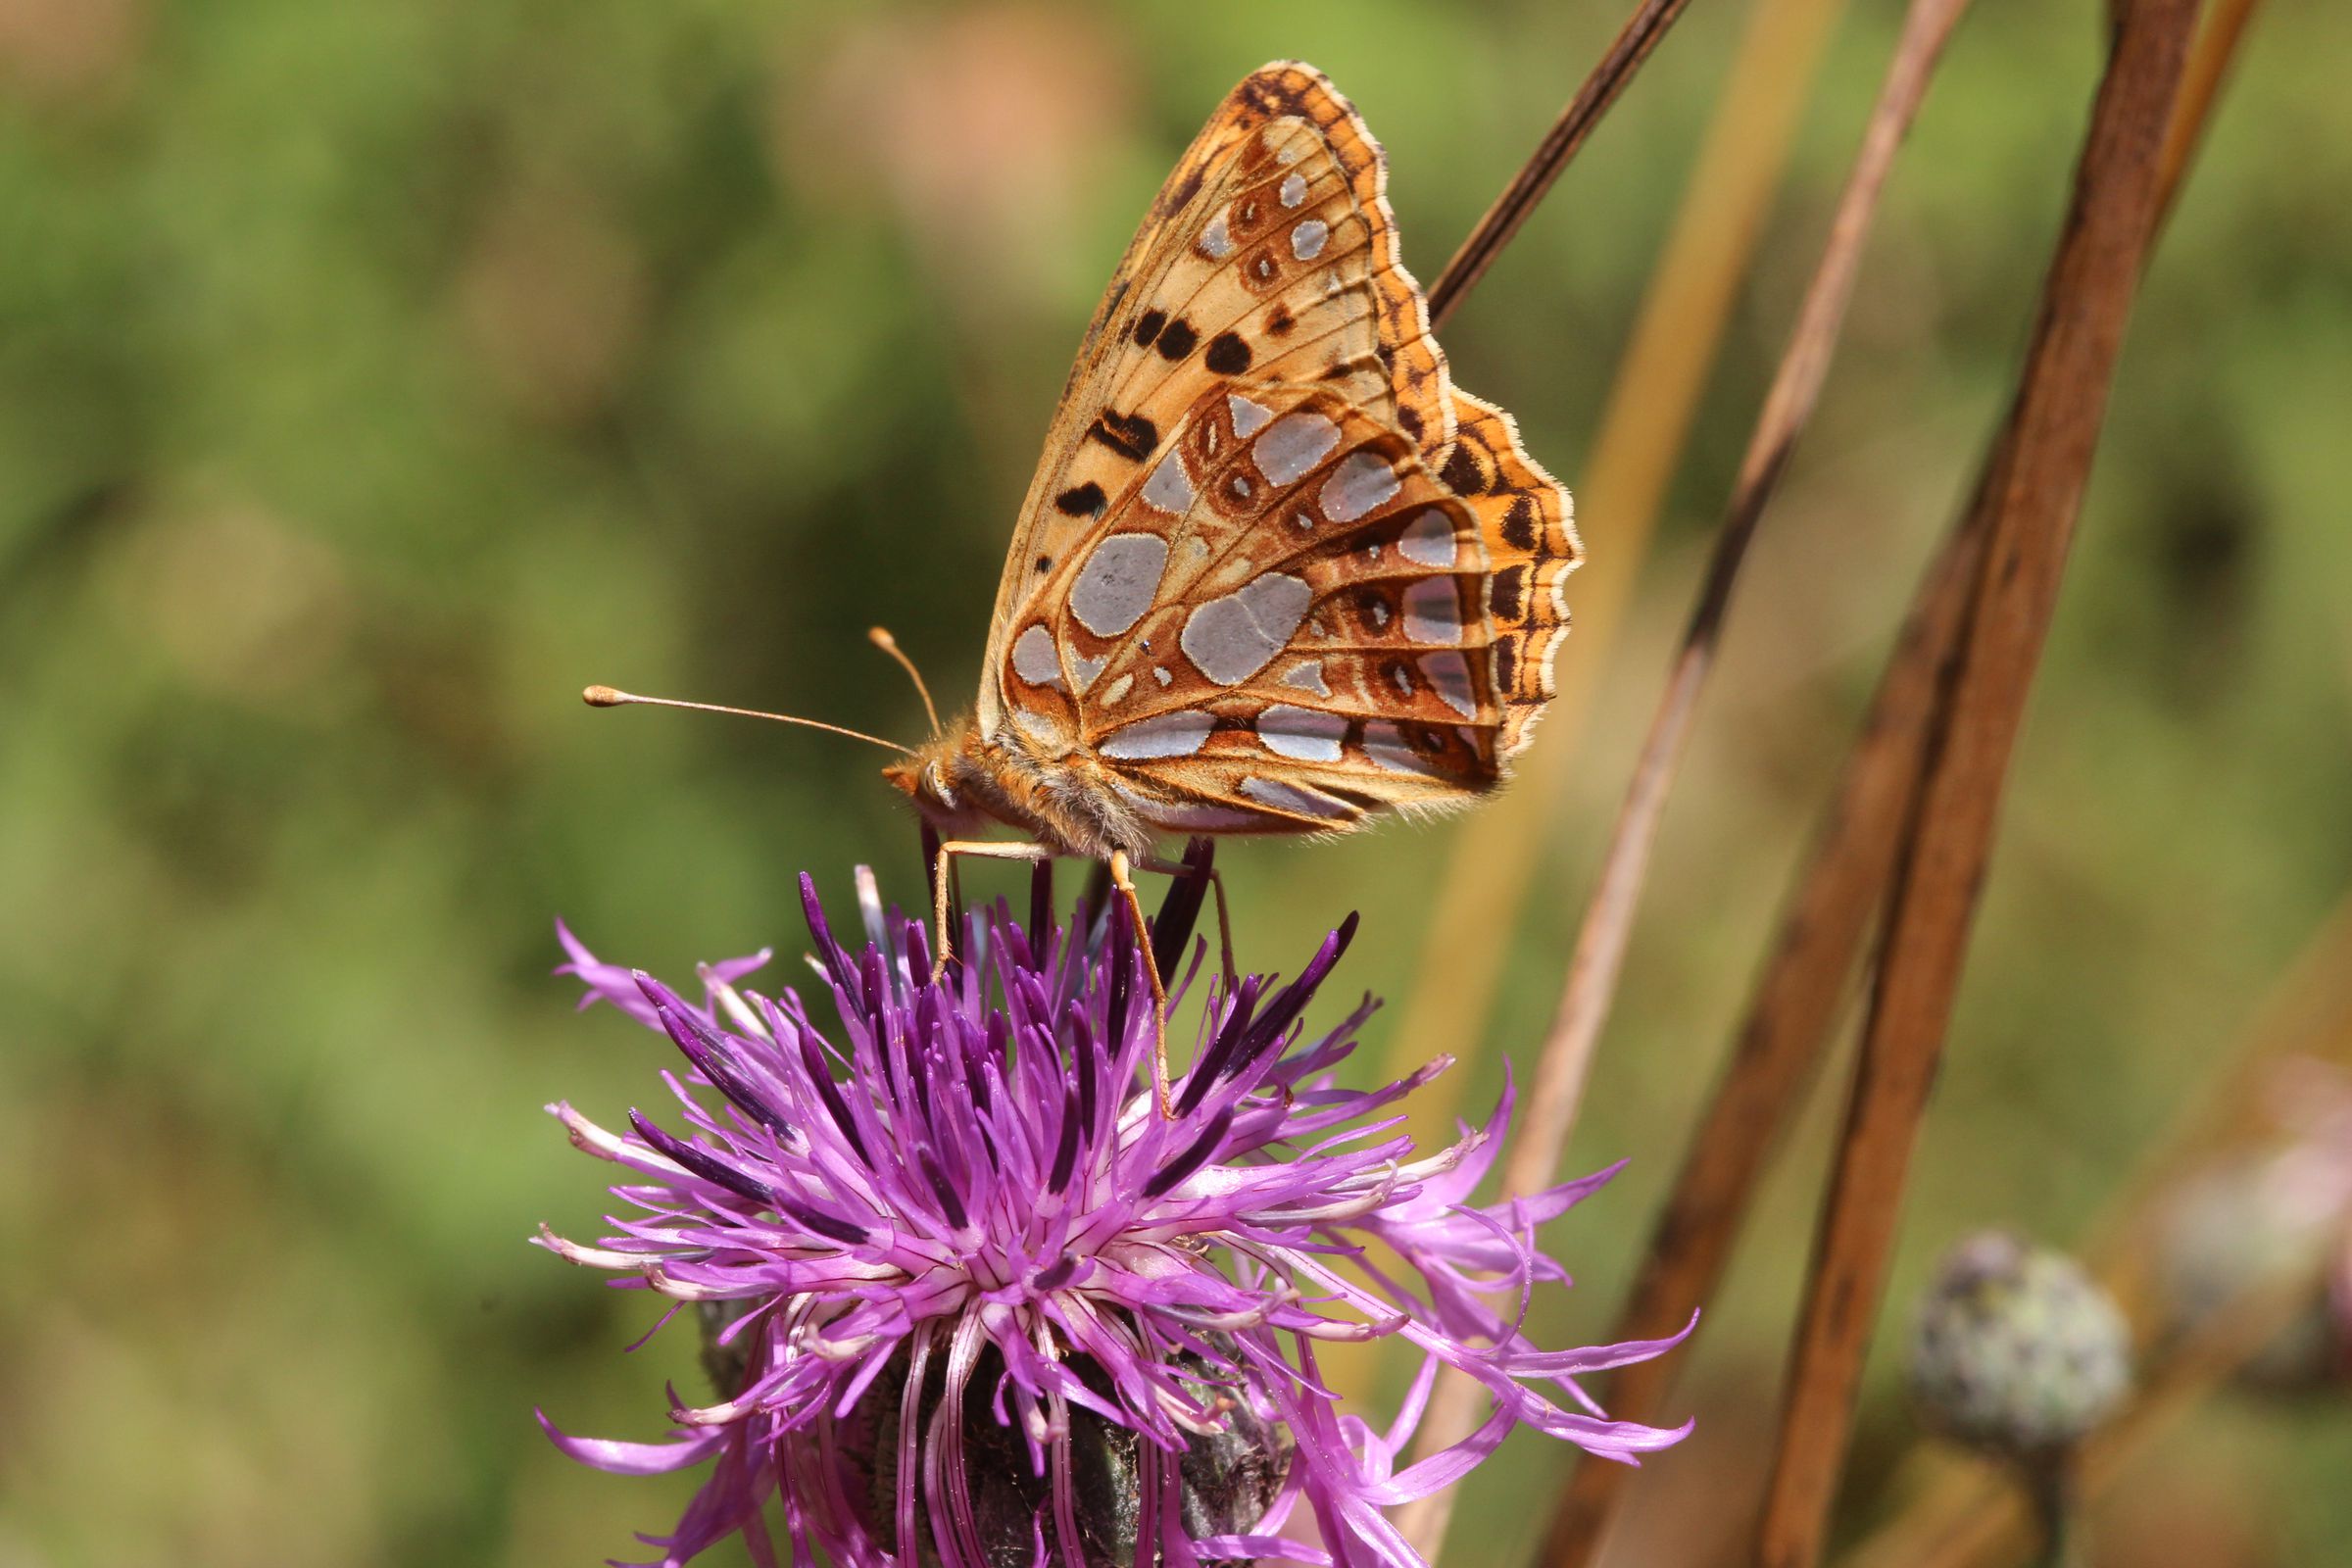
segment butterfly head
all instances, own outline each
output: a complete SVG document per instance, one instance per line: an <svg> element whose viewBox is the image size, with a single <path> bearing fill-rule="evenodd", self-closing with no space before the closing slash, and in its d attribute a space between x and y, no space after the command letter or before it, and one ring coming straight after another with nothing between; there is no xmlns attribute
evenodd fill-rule
<svg viewBox="0 0 2352 1568"><path fill-rule="evenodd" d="M904 759L888 763L882 770L885 779L907 796L930 823L951 835L968 830L987 818L967 787L968 772L964 735L952 728L930 738Z"/></svg>

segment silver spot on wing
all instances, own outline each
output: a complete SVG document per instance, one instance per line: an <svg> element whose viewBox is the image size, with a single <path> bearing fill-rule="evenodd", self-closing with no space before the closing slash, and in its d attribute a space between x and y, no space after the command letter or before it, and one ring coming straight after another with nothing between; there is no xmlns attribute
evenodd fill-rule
<svg viewBox="0 0 2352 1568"><path fill-rule="evenodd" d="M1429 643L1459 643L1462 630L1457 591L1452 577L1433 577L1414 582L1406 591L1404 603L1406 636L1411 641Z"/></svg>
<svg viewBox="0 0 2352 1568"><path fill-rule="evenodd" d="M1298 412L1282 416L1256 438L1252 450L1253 461L1267 479L1278 485L1290 485L1314 468L1337 445L1341 434L1336 423L1324 416L1308 412Z"/></svg>
<svg viewBox="0 0 2352 1568"><path fill-rule="evenodd" d="M1261 670L1287 644L1305 615L1313 594L1305 580L1283 573L1265 573L1235 592L1199 606L1188 618L1179 639L1181 650L1201 672L1220 685L1233 686Z"/></svg>
<svg viewBox="0 0 2352 1568"><path fill-rule="evenodd" d="M1430 776L1441 776L1404 740L1396 725L1383 721L1366 723L1362 743L1366 754L1375 764L1387 770Z"/></svg>
<svg viewBox="0 0 2352 1568"><path fill-rule="evenodd" d="M1146 503L1166 514L1181 515L1192 507L1195 493L1193 482L1185 467L1179 448L1170 448L1139 493Z"/></svg>
<svg viewBox="0 0 2352 1568"><path fill-rule="evenodd" d="M1270 752L1296 760L1333 762L1341 760L1348 723L1347 715L1286 705L1270 705L1259 713L1253 727L1259 742Z"/></svg>
<svg viewBox="0 0 2352 1568"><path fill-rule="evenodd" d="M1118 760L1139 760L1192 756L1202 748L1213 725L1213 717L1205 711L1180 710L1152 716L1113 732L1098 749L1102 756Z"/></svg>
<svg viewBox="0 0 2352 1568"><path fill-rule="evenodd" d="M1328 698L1331 694L1325 679L1321 660L1312 660L1296 664L1281 677L1280 684Z"/></svg>
<svg viewBox="0 0 2352 1568"><path fill-rule="evenodd" d="M1251 776L1244 778L1238 785L1239 793L1278 810L1329 820L1349 819L1358 813L1356 808L1322 792L1286 781Z"/></svg>
<svg viewBox="0 0 2352 1568"><path fill-rule="evenodd" d="M1269 409L1237 394L1229 394L1227 401L1234 431L1239 438L1248 439L1263 426L1272 416Z"/></svg>
<svg viewBox="0 0 2352 1568"><path fill-rule="evenodd" d="M1396 495L1401 482L1389 462L1370 452L1357 451L1343 459L1320 489L1320 504L1326 515L1336 521L1352 521Z"/></svg>
<svg viewBox="0 0 2352 1568"><path fill-rule="evenodd" d="M1447 706L1464 718L1475 718L1478 710L1475 692L1468 664L1461 652L1448 650L1425 655L1419 661L1422 671Z"/></svg>
<svg viewBox="0 0 2352 1568"><path fill-rule="evenodd" d="M1012 646L1012 662L1015 673L1024 681L1039 686L1057 687L1062 684L1062 675L1054 639L1043 624L1034 624L1023 631Z"/></svg>
<svg viewBox="0 0 2352 1568"><path fill-rule="evenodd" d="M1131 532L1111 535L1097 546L1080 572L1070 594L1070 608L1080 622L1099 637L1111 637L1125 632L1143 616L1154 600L1168 555L1167 544L1155 534Z"/></svg>
<svg viewBox="0 0 2352 1568"><path fill-rule="evenodd" d="M1398 550L1407 559L1417 564L1434 567L1449 567L1454 564L1457 548L1453 521L1442 509L1432 508L1421 512L1407 527L1397 541Z"/></svg>

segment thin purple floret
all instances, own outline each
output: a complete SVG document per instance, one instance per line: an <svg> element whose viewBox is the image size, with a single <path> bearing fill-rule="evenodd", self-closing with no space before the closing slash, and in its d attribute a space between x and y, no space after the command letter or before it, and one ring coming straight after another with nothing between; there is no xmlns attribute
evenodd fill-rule
<svg viewBox="0 0 2352 1568"><path fill-rule="evenodd" d="M1424 1155L1398 1126L1397 1102L1444 1064L1373 1090L1339 1083L1371 1000L1320 1030L1301 1021L1356 932L1352 914L1287 983L1203 972L1192 1004L1172 998L1176 1102L1164 1112L1152 1088L1153 1018L1138 937L1117 901L1090 934L1044 926L1041 891L1024 929L1002 905L961 921L956 963L935 984L922 923L863 906L864 947L843 948L806 875L800 889L814 952L814 1008L789 986L769 997L738 986L749 962L706 966L701 1004L593 956L565 930L566 971L683 1054L674 1132L634 1110L619 1134L557 1104L575 1146L619 1167L614 1232L590 1246L544 1234L539 1245L634 1288L721 1308L737 1382L712 1405L676 1409L668 1443L631 1444L550 1435L573 1458L628 1475L710 1462L710 1476L670 1535L647 1539L669 1566L739 1535L757 1562L831 1560L848 1568L905 1568L910 1533L943 1568L980 1568L1001 1559L1091 1568L1102 1548L1074 1479L1072 1446L1079 1429L1132 1432L1140 1559L1181 1564L1232 1559L1421 1568L1388 1511L1455 1483L1522 1427L1628 1464L1686 1433L1606 1419L1577 1377L1663 1353L1679 1340L1544 1351L1522 1333L1531 1292L1568 1278L1534 1236L1614 1172L1484 1206L1472 1196L1499 1152L1512 1097L1448 1148ZM1403 1414L1383 1430L1343 1409L1316 1360L1318 1341L1404 1340L1423 1362ZM1265 1494L1195 1541L1187 1456L1201 1442L1244 1435L1267 1467ZM1432 1380L1445 1367L1476 1379L1491 1402L1470 1438L1404 1463ZM1150 933L1172 975L1202 906L1204 854ZM1029 1456L1017 1526L1002 1523L1005 1451ZM786 1554L768 1535L771 1503L790 1534Z"/></svg>

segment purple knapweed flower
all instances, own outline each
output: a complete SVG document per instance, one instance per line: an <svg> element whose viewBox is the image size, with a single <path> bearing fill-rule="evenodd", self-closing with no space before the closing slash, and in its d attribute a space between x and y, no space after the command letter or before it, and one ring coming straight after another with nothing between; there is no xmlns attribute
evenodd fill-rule
<svg viewBox="0 0 2352 1568"><path fill-rule="evenodd" d="M1152 1094L1151 1005L1139 950L1116 906L1090 939L996 908L963 921L961 962L934 985L923 925L884 913L862 874L863 951L835 941L808 877L801 882L829 1024L789 986L772 999L736 984L767 956L706 967L698 1004L562 937L589 993L668 1035L685 1056L674 1134L635 1110L619 1134L555 1104L575 1145L630 1173L612 1193L635 1210L593 1248L545 1233L541 1245L703 1314L722 1397L693 1408L672 1394L672 1439L652 1445L551 1436L571 1456L616 1473L716 1464L671 1535L645 1538L672 1565L740 1531L756 1562L776 1561L762 1514L777 1496L797 1561L970 1568L1152 1560L1181 1565L1239 1558L1344 1564L1420 1564L1385 1510L1455 1483L1521 1426L1627 1463L1686 1432L1606 1420L1574 1378L1661 1353L1672 1340L1544 1352L1519 1332L1530 1289L1567 1276L1532 1244L1533 1231L1604 1184L1615 1168L1518 1200L1478 1207L1470 1196L1496 1154L1511 1101L1443 1152L1419 1158L1389 1108L1447 1063L1367 1092L1336 1082L1372 1001L1319 1034L1298 1020L1355 930L1352 916L1287 985L1262 976L1213 979L1168 1113ZM1384 1431L1341 1410L1317 1364L1321 1342L1404 1339L1422 1357L1401 1415ZM1484 1385L1494 1410L1471 1437L1413 1464L1400 1463L1436 1373L1450 1365ZM1200 903L1198 878L1180 881L1152 934L1163 960L1182 956ZM1279 1535L1302 1501L1321 1544Z"/></svg>

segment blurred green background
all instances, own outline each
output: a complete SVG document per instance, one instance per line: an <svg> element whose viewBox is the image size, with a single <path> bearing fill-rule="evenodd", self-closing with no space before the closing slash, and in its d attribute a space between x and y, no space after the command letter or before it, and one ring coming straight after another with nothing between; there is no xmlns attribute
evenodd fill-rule
<svg viewBox="0 0 2352 1568"><path fill-rule="evenodd" d="M863 748L767 726L579 706L585 681L794 710L913 737L920 709L861 632L886 621L943 688L969 691L1002 549L1077 334L1144 204L1203 115L1253 65L1292 54L1327 69L1388 145L1408 266L1432 277L1621 20L1611 3L847 7L643 0L0 0L0 1565L587 1563L672 1520L692 1478L630 1482L571 1467L535 1431L535 1403L576 1432L655 1437L663 1377L692 1375L684 1335L623 1358L652 1310L523 1244L538 1221L593 1233L601 1179L538 1107L565 1096L604 1120L658 1096L659 1041L603 1013L574 1020L550 923L561 912L602 954L686 979L694 960L796 943L795 870L844 896L856 860L916 890L913 831ZM2260 19L2142 300L2018 775L1961 1017L1919 1166L1889 1324L1942 1244L1980 1222L2072 1237L2204 1076L2352 875L2352 486L2351 10L2282 3ZM1896 175L1821 413L1767 524L1674 811L1572 1166L1633 1155L1632 1172L1550 1237L1581 1284L1538 1314L1547 1340L1598 1333L1744 996L1759 946L1912 582L2006 396L2099 60L2100 7L1985 0L1963 27ZM1899 15L1893 0L1855 0L1836 33L1568 782L1536 902L1517 924L1476 1101L1542 1030L1594 853ZM1698 4L1446 335L1459 380L1517 412L1534 451L1572 484L1748 9ZM2102 1515L2102 1562L2330 1565L2352 1559L2352 1423L2336 1400L2286 1410L2225 1398L2139 1463ZM1769 1194L1682 1396L1699 1436L1644 1474L1623 1561L1725 1562L1753 1494L1836 1096L1820 1095ZM1246 963L1288 968L1349 907L1369 922L1342 980L1402 993L1455 825L1227 852ZM1518 1561L1560 1454L1524 1438L1469 1485L1452 1562ZM1860 1426L1848 1528L1864 1522L1911 1423L1882 1352Z"/></svg>

